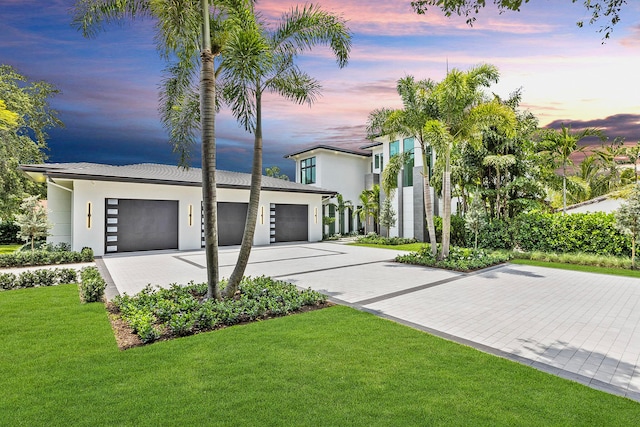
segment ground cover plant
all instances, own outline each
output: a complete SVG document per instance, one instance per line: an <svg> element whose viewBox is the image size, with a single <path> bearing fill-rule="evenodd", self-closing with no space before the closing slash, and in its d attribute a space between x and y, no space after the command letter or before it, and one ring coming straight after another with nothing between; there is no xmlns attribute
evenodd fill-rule
<svg viewBox="0 0 640 427"><path fill-rule="evenodd" d="M82 249L81 252L61 250L54 248L46 247L43 249L35 250L15 251L8 253L0 253L0 268L5 268L31 266L62 264L88 262L94 261L93 249L87 247Z"/></svg>
<svg viewBox="0 0 640 427"><path fill-rule="evenodd" d="M0 390L0 425L165 425L169 422L184 425L350 425L354 426L391 425L635 425L640 415L640 404L514 363L347 307L340 306L238 326L119 352L102 303L80 304L76 285L61 286L0 293Z"/></svg>
<svg viewBox="0 0 640 427"><path fill-rule="evenodd" d="M160 339L193 334L243 322L290 314L306 307L323 306L326 302L325 296L310 289L300 291L292 284L262 276L255 278L246 277L242 280L238 291L234 297L218 301L205 299L207 292L207 283L198 284L192 283L186 286L172 285L169 289L147 287L134 296L123 295L115 297L112 302L115 311L139 337L144 344Z"/></svg>
<svg viewBox="0 0 640 427"><path fill-rule="evenodd" d="M398 262L432 267L449 269L466 272L485 268L509 261L512 257L511 253L503 251L489 251L482 249L477 249L463 248L452 246L448 257L441 260L434 256L429 247L425 245L417 251L406 254L398 255L395 260Z"/></svg>
<svg viewBox="0 0 640 427"><path fill-rule="evenodd" d="M356 240L356 243L361 244L369 244L380 245L395 246L409 244L418 242L413 238L389 237L380 236L374 233L370 233L365 236L358 237Z"/></svg>

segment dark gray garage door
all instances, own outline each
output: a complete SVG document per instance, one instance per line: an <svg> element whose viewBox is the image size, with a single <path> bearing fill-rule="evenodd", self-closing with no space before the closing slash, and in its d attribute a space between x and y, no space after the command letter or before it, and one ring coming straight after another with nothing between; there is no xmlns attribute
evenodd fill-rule
<svg viewBox="0 0 640 427"><path fill-rule="evenodd" d="M275 242L308 241L308 205L284 204L275 204L275 208L273 213L275 218Z"/></svg>
<svg viewBox="0 0 640 427"><path fill-rule="evenodd" d="M169 249L178 249L178 201L126 199L106 199L105 232L105 249L106 253Z"/></svg>
<svg viewBox="0 0 640 427"><path fill-rule="evenodd" d="M248 207L248 203L221 202L217 202L218 216L218 242L220 246L241 245ZM202 239L201 246L205 247L204 234L204 212L202 218Z"/></svg>

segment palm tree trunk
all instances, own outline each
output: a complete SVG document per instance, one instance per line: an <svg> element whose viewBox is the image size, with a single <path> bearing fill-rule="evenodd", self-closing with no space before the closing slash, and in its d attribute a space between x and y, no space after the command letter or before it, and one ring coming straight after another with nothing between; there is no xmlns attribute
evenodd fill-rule
<svg viewBox="0 0 640 427"><path fill-rule="evenodd" d="M249 202L241 246L237 261L228 283L223 293L225 297L233 296L238 289L246 270L253 243L257 220L261 189L262 167L263 141L261 121L261 93L259 89L256 90L256 125L254 139L254 145Z"/></svg>
<svg viewBox="0 0 640 427"><path fill-rule="evenodd" d="M425 210L425 214L427 225L431 249L433 258L437 255L437 244L433 212L433 200L431 196L431 190L429 180L429 169L425 152L425 147L422 147L423 167L423 193Z"/></svg>
<svg viewBox="0 0 640 427"><path fill-rule="evenodd" d="M563 214L566 214L566 164L563 164Z"/></svg>
<svg viewBox="0 0 640 427"><path fill-rule="evenodd" d="M209 5L208 0L201 0L201 4L203 16L203 48L201 54L200 102L202 139L202 183L204 214L205 242L205 253L207 269L207 279L208 287L207 298L221 300L221 295L218 285L219 277L218 241L217 226L217 201L215 172L216 164L215 123L215 86L214 57L211 50L209 27Z"/></svg>
<svg viewBox="0 0 640 427"><path fill-rule="evenodd" d="M447 164L447 169L444 173L443 178L443 205L442 225L442 244L441 259L447 258L449 254L450 240L451 209L451 173L448 169L448 161Z"/></svg>

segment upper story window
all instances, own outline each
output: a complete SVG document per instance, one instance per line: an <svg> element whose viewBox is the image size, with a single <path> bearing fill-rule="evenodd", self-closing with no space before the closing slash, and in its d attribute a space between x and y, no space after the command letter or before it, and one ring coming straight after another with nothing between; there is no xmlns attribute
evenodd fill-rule
<svg viewBox="0 0 640 427"><path fill-rule="evenodd" d="M390 158L399 153L399 141L394 141L389 143L389 158Z"/></svg>
<svg viewBox="0 0 640 427"><path fill-rule="evenodd" d="M316 157L312 157L300 161L300 182L303 184L312 184L316 182Z"/></svg>
<svg viewBox="0 0 640 427"><path fill-rule="evenodd" d="M414 157L414 138L412 137L410 138L405 138L403 141L403 152L407 153L407 152L411 153L410 158L404 165L403 186L406 187L413 186L413 179Z"/></svg>

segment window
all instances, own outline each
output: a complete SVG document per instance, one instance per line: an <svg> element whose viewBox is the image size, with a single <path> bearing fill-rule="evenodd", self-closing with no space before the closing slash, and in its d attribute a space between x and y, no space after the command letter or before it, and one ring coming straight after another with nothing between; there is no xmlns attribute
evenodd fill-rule
<svg viewBox="0 0 640 427"><path fill-rule="evenodd" d="M394 141L389 143L389 158L390 158L399 153L399 141Z"/></svg>
<svg viewBox="0 0 640 427"><path fill-rule="evenodd" d="M405 138L403 141L403 152L411 153L410 158L404 165L403 184L404 187L413 186L413 179L414 157L414 138Z"/></svg>
<svg viewBox="0 0 640 427"><path fill-rule="evenodd" d="M374 155L374 169L382 171L383 169L383 154L381 153Z"/></svg>
<svg viewBox="0 0 640 427"><path fill-rule="evenodd" d="M316 163L315 156L307 159L301 160L300 165L300 182L303 184L312 184L316 182Z"/></svg>

